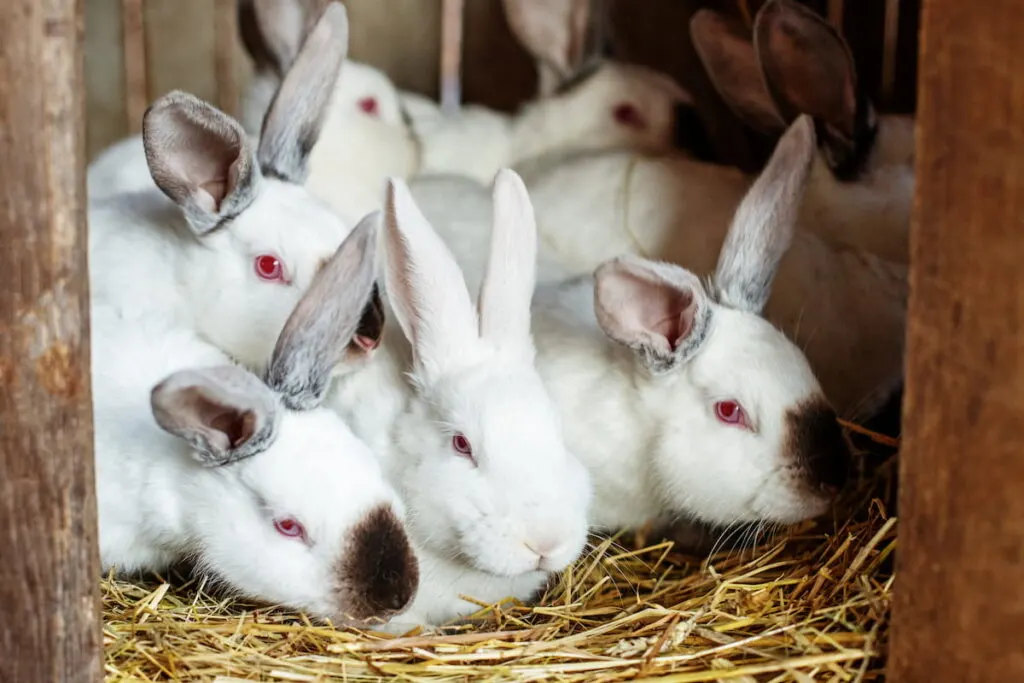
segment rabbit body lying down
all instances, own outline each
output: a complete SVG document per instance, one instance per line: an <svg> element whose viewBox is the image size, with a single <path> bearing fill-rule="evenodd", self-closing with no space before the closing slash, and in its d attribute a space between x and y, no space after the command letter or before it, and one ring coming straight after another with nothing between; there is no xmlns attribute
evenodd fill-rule
<svg viewBox="0 0 1024 683"><path fill-rule="evenodd" d="M103 570L163 570L177 561L192 560L226 589L249 597L296 608L343 623L364 624L400 613L417 591L418 567L401 521L405 508L383 475L376 458L336 414L307 400L305 386L326 384L333 367L324 361L344 352L356 329L362 307L373 286L373 268L362 257L374 245L374 230L361 226L322 269L280 335L265 381L237 365L222 351L158 315L127 315L103 303L93 303L93 380L100 549Z"/></svg>
<svg viewBox="0 0 1024 683"><path fill-rule="evenodd" d="M814 130L806 116L795 123L783 138L767 168L745 197L733 220L709 285L683 267L627 255L607 260L593 274L539 286L533 300L533 330L539 371L559 411L568 447L588 466L596 492L589 522L599 528L635 527L654 519L689 518L715 524L750 522L791 523L821 514L846 478L850 451L837 424L834 411L801 351L761 315L777 268L793 237L800 199L809 176L814 152ZM480 255L467 246L464 269L471 284L479 273ZM434 220L451 245L462 245L463 233L451 236L444 212ZM429 203L437 182L413 183L417 198ZM484 202L464 204L479 211ZM471 229L469 218L458 228ZM444 205L434 194L434 208Z"/></svg>
<svg viewBox="0 0 1024 683"><path fill-rule="evenodd" d="M478 315L455 260L419 211L401 180L391 182L386 209L385 276L388 323L382 344L368 361L344 367L335 381L329 402L384 461L384 468L408 507L408 525L421 569L420 588L409 610L393 619L387 630L401 631L418 624L438 624L477 611L480 607L459 597L461 593L489 603L511 597L530 600L552 574L576 560L586 541L590 485L585 467L563 446L559 419L533 364L529 306L533 289L536 234L524 186L510 172L499 177L495 189L496 210L489 264L481 287Z"/></svg>
<svg viewBox="0 0 1024 683"><path fill-rule="evenodd" d="M376 242L370 229L357 230L343 243L348 227L292 178L303 174L305 142L315 134L327 99L318 84L339 67L346 46L344 9L337 5L323 14L276 100L257 151L235 121L191 95L173 92L155 102L145 114L143 138L155 188L95 200L90 207L90 248L97 469L101 554L104 568L159 569L176 560L193 559L231 590L347 622L385 619L404 608L416 590L418 569L401 523L403 508L369 449L337 417L308 396L311 387L327 387L334 364L352 356L366 298L372 298L374 272L365 253ZM231 362L236 360L254 368L267 368L266 382Z"/></svg>

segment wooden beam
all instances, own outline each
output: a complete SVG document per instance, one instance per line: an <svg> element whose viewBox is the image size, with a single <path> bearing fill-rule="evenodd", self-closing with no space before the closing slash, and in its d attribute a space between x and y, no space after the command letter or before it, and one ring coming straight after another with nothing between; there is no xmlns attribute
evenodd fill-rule
<svg viewBox="0 0 1024 683"><path fill-rule="evenodd" d="M1024 29L1024 4L1017 0L972 1L928 0L923 6L918 110L917 195L911 245L911 291L903 449L901 456L900 533L888 680L904 683L967 683L1024 681L1024 382L1024 52L1019 45Z"/></svg>
<svg viewBox="0 0 1024 683"><path fill-rule="evenodd" d="M143 0L122 0L121 15L124 61L125 99L129 133L141 133L143 115L149 103L148 69L146 43L146 35Z"/></svg>
<svg viewBox="0 0 1024 683"><path fill-rule="evenodd" d="M102 680L98 596L99 571L94 485L88 312L89 308L84 170L83 0L4 0L0 5L0 149L0 388L0 638L0 681L16 683L90 683Z"/></svg>
<svg viewBox="0 0 1024 683"><path fill-rule="evenodd" d="M461 70L463 35L464 0L442 0L442 19L440 69L440 106L448 114L454 113L461 105Z"/></svg>

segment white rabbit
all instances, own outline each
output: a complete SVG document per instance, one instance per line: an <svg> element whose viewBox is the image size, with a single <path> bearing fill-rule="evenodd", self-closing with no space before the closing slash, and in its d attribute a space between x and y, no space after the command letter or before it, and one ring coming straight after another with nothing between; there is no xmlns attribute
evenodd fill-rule
<svg viewBox="0 0 1024 683"><path fill-rule="evenodd" d="M601 59L572 59L566 51L583 45L591 32L586 19L591 13L589 2L582 6L584 21L562 12L564 1L507 0L504 5L511 26L522 44L538 59L538 65L560 64L558 88L546 88L542 77L540 95L511 115L476 105L465 106L451 117L431 110L421 96L403 95L402 100L422 145L420 173L459 173L489 186L499 168L517 165L531 158L557 159L575 151L625 148L644 153L659 153L672 149L683 132L700 141L704 132L694 114L692 97L669 76L642 66ZM694 147L699 156L709 152L704 147Z"/></svg>
<svg viewBox="0 0 1024 683"><path fill-rule="evenodd" d="M310 156L307 187L331 205L351 225L370 212L380 208L387 177L409 177L419 168L420 151L417 139L405 123L396 87L384 73L371 66L347 60L335 87L335 92L318 141ZM254 75L243 97L241 119L246 129L255 135L283 73L288 72L302 42L309 16L315 17L308 0L241 0L238 5L238 23L243 44L254 63Z"/></svg>
<svg viewBox="0 0 1024 683"><path fill-rule="evenodd" d="M335 380L331 401L355 432L386 460L385 467L408 507L408 526L421 568L420 588L410 609L387 628L401 631L415 624L435 625L478 610L478 606L459 597L461 593L490 603L511 596L529 600L552 574L574 561L585 546L590 488L586 469L563 445L558 415L533 365L534 349L530 336L530 301L533 289L536 232L525 188L514 174L505 171L495 182L494 228L489 263L479 295L479 316L455 260L415 205L404 184L396 178L389 187L386 213L386 298L400 330L391 329L372 362Z"/></svg>
<svg viewBox="0 0 1024 683"><path fill-rule="evenodd" d="M196 98L176 91L161 98L146 111L143 134L151 175L159 188L124 194L90 202L90 284L95 300L114 305L124 316L159 311L223 350L248 367L258 368L268 357L282 325L319 268L343 240L350 227L301 184L305 177L306 155L316 138L347 45L347 24L344 7L334 2L321 18L282 85L268 118L256 152L238 122Z"/></svg>
<svg viewBox="0 0 1024 683"><path fill-rule="evenodd" d="M781 139L770 163L740 205L715 263L699 273L715 273L706 286L698 275L679 266L626 255L603 262L594 274L538 287L533 306L534 337L538 351L537 366L559 410L568 447L582 459L590 471L595 492L590 523L603 528L637 527L653 519L671 522L680 517L721 525L745 522L791 523L821 514L845 479L850 455L833 410L801 350L759 315L774 285L782 284L773 277L793 238L795 218L815 151L813 125L803 116ZM815 285L813 272L802 284Z"/></svg>
<svg viewBox="0 0 1024 683"><path fill-rule="evenodd" d="M626 153L581 156L551 171L551 177L562 182L539 183L530 187L541 233L540 283L589 274L600 264L624 254L635 254L680 265L703 276L713 272L737 207L732 198L750 190L748 178L735 169L683 159L638 161ZM863 251L835 247L815 234L800 230L801 221L783 256L763 315L804 350L830 401L844 418L864 419L874 414L901 382L907 293L907 266L885 261ZM473 185L451 179L422 179L411 183L416 196L447 243L452 244L469 283L476 281L483 267L481 243L487 204ZM806 152L815 160L815 148Z"/></svg>
<svg viewBox="0 0 1024 683"><path fill-rule="evenodd" d="M93 308L93 383L100 552L104 571L160 570L186 559L232 592L302 610L343 623L363 624L399 613L412 599L418 583L418 566L401 521L405 508L385 479L377 459L334 412L319 406L334 363L344 355L373 284L376 236L372 219L358 226L322 268L280 334L266 383L187 330L169 325L163 315L123 318L115 308L98 302Z"/></svg>
<svg viewBox="0 0 1024 683"><path fill-rule="evenodd" d="M323 199L351 226L372 210L379 209L387 176L410 176L419 166L419 145L411 130L405 125L396 87L384 73L370 66L346 59L334 86L317 143L310 157L307 187ZM306 17L301 0L242 0L238 5L240 34L243 43L254 62L254 74L243 94L239 119L243 127L254 139L259 136L264 116L285 74L289 72L302 44ZM90 199L98 199L115 193L153 187L147 168L141 136L133 136L111 146L94 160L88 170L88 188Z"/></svg>
<svg viewBox="0 0 1024 683"><path fill-rule="evenodd" d="M693 43L716 89L735 113L750 127L776 139L800 113L815 117L820 150L802 210L801 225L838 244L864 249L886 260L905 264L908 260L908 235L914 184L914 119L903 115L878 115L862 88L858 86L856 69L850 50L838 32L815 12L792 0L771 0L763 5L754 20L753 37L739 35L730 22L709 8L698 11L690 22Z"/></svg>

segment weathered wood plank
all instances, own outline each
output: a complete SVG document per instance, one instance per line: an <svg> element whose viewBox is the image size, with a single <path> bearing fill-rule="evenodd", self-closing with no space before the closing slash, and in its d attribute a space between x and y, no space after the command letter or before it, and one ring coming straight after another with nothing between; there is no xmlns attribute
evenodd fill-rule
<svg viewBox="0 0 1024 683"><path fill-rule="evenodd" d="M918 109L917 198L912 239L911 292L900 501L901 518L889 679L901 683L966 683L1024 681L1024 457L1024 159L1024 52L1019 48L1024 25L1024 5L1017 0L966 3L961 0L929 0L923 5Z"/></svg>
<svg viewBox="0 0 1024 683"><path fill-rule="evenodd" d="M6 0L0 4L0 150L0 350L0 614L0 681L22 683L89 683L101 680L97 542L93 463L84 179L83 4L80 0Z"/></svg>

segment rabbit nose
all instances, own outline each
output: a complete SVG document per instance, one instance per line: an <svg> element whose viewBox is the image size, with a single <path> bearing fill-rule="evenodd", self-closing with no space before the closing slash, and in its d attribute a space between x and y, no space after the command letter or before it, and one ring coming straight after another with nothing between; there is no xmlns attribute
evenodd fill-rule
<svg viewBox="0 0 1024 683"><path fill-rule="evenodd" d="M418 562L401 523L390 507L383 505L369 512L352 531L338 567L340 599L342 610L355 619L387 618L401 611L408 606L417 591L419 579Z"/></svg>
<svg viewBox="0 0 1024 683"><path fill-rule="evenodd" d="M789 435L792 451L804 469L811 485L830 495L836 495L846 483L852 459L850 446L843 433L833 409L823 401L814 401L802 406L789 414Z"/></svg>
<svg viewBox="0 0 1024 683"><path fill-rule="evenodd" d="M693 105L683 102L675 104L673 112L673 145L677 149L689 152L699 161L715 161L714 152L709 134Z"/></svg>

